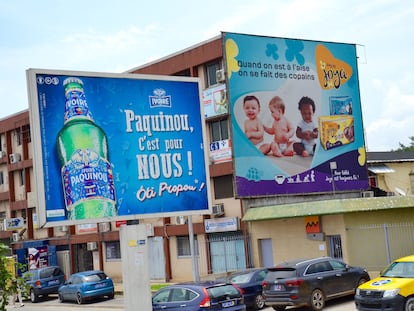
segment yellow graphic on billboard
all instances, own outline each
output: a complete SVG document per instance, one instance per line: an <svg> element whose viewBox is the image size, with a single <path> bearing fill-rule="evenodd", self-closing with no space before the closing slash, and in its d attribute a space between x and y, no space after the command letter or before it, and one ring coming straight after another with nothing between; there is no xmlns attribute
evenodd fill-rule
<svg viewBox="0 0 414 311"><path fill-rule="evenodd" d="M226 40L225 46L226 52L226 59L228 71L227 74L229 79L231 78L232 72L237 72L241 69L240 68L236 59L236 57L239 53L239 50L237 45L235 41L231 39L227 40Z"/></svg>
<svg viewBox="0 0 414 311"><path fill-rule="evenodd" d="M351 78L352 74L352 67L348 64L334 57L328 49L323 45L318 45L316 48L316 64L320 64L317 67L318 78L321 87L326 90L333 89L333 88L337 89Z"/></svg>

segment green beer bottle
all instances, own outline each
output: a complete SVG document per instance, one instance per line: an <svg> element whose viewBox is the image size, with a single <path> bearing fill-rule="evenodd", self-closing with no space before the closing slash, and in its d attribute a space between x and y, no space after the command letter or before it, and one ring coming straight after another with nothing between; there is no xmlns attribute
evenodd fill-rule
<svg viewBox="0 0 414 311"><path fill-rule="evenodd" d="M57 138L57 149L61 164L61 177L68 220L78 220L111 217L117 215L114 181L111 163L109 161L106 133L95 123L89 110L84 92L83 82L77 78L71 77L64 80L63 84L66 99L64 119L64 126L59 132Z"/></svg>

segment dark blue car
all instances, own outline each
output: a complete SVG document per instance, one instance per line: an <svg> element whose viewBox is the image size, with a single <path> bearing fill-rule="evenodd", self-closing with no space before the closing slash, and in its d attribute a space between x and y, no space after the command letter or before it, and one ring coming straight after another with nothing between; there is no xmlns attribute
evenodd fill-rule
<svg viewBox="0 0 414 311"><path fill-rule="evenodd" d="M66 278L63 271L61 270L59 266L48 266L46 267L42 267L37 269L31 270L23 274L23 278L28 286L30 291L30 300L34 303L38 302L40 297L46 297L50 294L56 294L59 288L64 282Z"/></svg>
<svg viewBox="0 0 414 311"><path fill-rule="evenodd" d="M247 307L257 310L263 309L265 306L265 301L262 295L262 283L266 276L268 270L265 268L253 268L245 270L234 272L227 277L226 280L228 282L234 284L242 290L244 301Z"/></svg>
<svg viewBox="0 0 414 311"><path fill-rule="evenodd" d="M81 305L84 301L107 296L109 299L113 299L115 294L114 285L112 279L106 275L103 271L95 270L88 270L90 271L79 272L71 275L65 283L58 289L58 294L60 302L69 301L74 301Z"/></svg>
<svg viewBox="0 0 414 311"><path fill-rule="evenodd" d="M245 311L246 309L241 292L233 285L220 282L210 281L203 281L199 282L192 282L175 284L162 288L155 293L152 298L152 311L169 310L203 311L213 310L217 311L221 310L232 311Z"/></svg>

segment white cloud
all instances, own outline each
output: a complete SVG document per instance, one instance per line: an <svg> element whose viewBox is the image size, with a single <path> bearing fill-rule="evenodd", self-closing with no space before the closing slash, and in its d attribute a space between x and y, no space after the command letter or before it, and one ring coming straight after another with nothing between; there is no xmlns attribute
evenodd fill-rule
<svg viewBox="0 0 414 311"><path fill-rule="evenodd" d="M409 74L398 80L391 81L386 82L377 80L376 85L382 87L385 94L382 101L377 105L376 110L377 119L372 120L368 125L365 125L367 138L368 149L372 151L370 146L374 146L375 150L382 151L399 148L399 143L406 145L410 144L409 137L414 136L414 116L413 112L414 106L414 90L409 86L414 84L413 76Z"/></svg>

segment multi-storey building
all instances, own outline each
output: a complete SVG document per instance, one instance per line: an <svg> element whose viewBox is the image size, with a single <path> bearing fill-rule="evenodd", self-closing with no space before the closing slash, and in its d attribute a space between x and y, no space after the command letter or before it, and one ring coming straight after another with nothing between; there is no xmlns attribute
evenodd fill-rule
<svg viewBox="0 0 414 311"><path fill-rule="evenodd" d="M280 261L296 257L312 257L328 255L341 258L355 264L365 265L373 270L378 270L389 261L389 257L397 257L401 254L413 252L411 233L414 225L412 174L413 162L407 159L413 159L413 153L368 153L367 160L369 167L370 191L359 191L337 192L334 187L331 192L314 194L261 197L236 200L230 196L224 200L217 195L220 189L227 189L231 194L233 185L233 166L230 162L218 163L211 162L210 171L213 187L213 199L215 203L224 203L224 215L236 212L249 236L248 245L250 263L256 266L270 266ZM153 62L130 70L128 73L188 76L199 77L205 101L208 102L208 94L215 91L222 85L227 89L223 48L224 44L222 35ZM206 117L206 126L208 134L206 138L207 145L226 139L230 139L231 119L229 113ZM384 245L390 242L382 239L384 234L363 229L377 228L387 231L386 224L391 224L392 230L403 230L402 235L408 238L401 248L397 247L399 240L393 240L391 249L386 249ZM390 174L372 169L376 161L396 166L395 171ZM373 260L366 260L364 248L368 243L376 253L380 247L382 255ZM313 222L319 223L319 230L317 234L308 233L308 225ZM366 239L363 244L359 243L362 234Z"/></svg>
<svg viewBox="0 0 414 311"><path fill-rule="evenodd" d="M355 264L364 265L374 271L379 270L390 259L413 251L414 215L413 185L414 157L412 153L368 153L368 165L371 188L369 192L336 192L316 194L239 199L234 198L233 165L231 153L231 121L227 110L221 113L206 116L206 126L205 149L210 147L210 166L212 215L165 217L138 221L148 226L151 278L172 281L189 280L192 276L192 263L189 232L194 232L197 270L200 277L209 278L222 273L254 266L270 266L283 260L295 257L309 257L330 255ZM103 269L115 279L121 278L121 257L119 241L119 227L127 222L112 222L64 227L40 228L37 223L37 210L33 198L35 189L32 162L29 114L27 110L0 121L1 152L0 167L0 220L9 226L0 228L0 237L3 243L10 243L20 262L27 262L29 249L46 250L46 260L49 264L58 262L67 273L94 268ZM204 101L208 102L214 92L225 93L226 83L224 74L222 36L212 39L148 64L132 69L127 73L186 76L199 77ZM218 143L228 147L217 153L214 147ZM319 231L308 231L309 224L317 224ZM368 252L378 253L374 258L365 256Z"/></svg>

